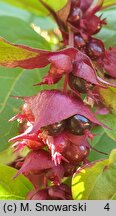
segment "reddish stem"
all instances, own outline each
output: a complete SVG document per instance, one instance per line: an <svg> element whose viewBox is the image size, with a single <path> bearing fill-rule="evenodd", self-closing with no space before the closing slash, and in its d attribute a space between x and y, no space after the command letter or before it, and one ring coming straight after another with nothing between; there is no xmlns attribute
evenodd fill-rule
<svg viewBox="0 0 116 216"><path fill-rule="evenodd" d="M74 47L74 33L73 32L69 30L69 46ZM69 78L69 74L66 74L64 79L63 92L66 93L67 89L68 80Z"/></svg>
<svg viewBox="0 0 116 216"><path fill-rule="evenodd" d="M73 32L69 30L69 46L75 47L74 46L74 33Z"/></svg>
<svg viewBox="0 0 116 216"><path fill-rule="evenodd" d="M63 89L63 93L66 93L67 91L68 79L69 75L68 77L68 74L66 74L64 80Z"/></svg>

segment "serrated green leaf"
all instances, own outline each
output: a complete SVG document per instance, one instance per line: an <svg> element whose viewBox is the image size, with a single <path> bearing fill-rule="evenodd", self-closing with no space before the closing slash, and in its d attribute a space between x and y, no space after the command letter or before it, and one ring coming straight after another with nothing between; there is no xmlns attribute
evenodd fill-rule
<svg viewBox="0 0 116 216"><path fill-rule="evenodd" d="M0 164L0 200L24 200L26 196L26 195L29 191L33 189L33 187L31 183L25 176L21 175L14 179L13 178L15 175L17 171L17 170L8 166Z"/></svg>
<svg viewBox="0 0 116 216"><path fill-rule="evenodd" d="M19 8L21 8L27 11L29 11L36 15L44 14L48 14L48 12L42 5L39 1L40 0L16 0L18 1L14 0L0 0L0 2L6 2ZM44 0L44 2L45 2L56 11L60 9L66 4L67 0L58 0L54 1L54 4L52 0Z"/></svg>
<svg viewBox="0 0 116 216"><path fill-rule="evenodd" d="M82 168L77 170L77 172L74 176L72 180L72 189L73 199L76 200L108 200L113 199L115 198L116 190L116 164L114 158L116 158L116 149L113 149L111 153L109 158L110 159L97 161L88 165L83 166Z"/></svg>

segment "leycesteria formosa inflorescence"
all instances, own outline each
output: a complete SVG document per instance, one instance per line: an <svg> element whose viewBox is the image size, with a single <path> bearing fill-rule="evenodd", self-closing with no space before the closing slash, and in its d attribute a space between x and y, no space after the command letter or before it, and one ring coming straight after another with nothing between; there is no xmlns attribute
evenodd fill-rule
<svg viewBox="0 0 116 216"><path fill-rule="evenodd" d="M95 34L99 32L103 25L107 25L107 19L103 19L101 14L100 16L96 15L98 11L102 10L103 0L98 0L95 5L94 0L69 0L64 8L57 12L55 12L41 0L40 1L53 17L57 23L62 37L62 49L55 51L49 51L41 50L21 45L14 45L2 39L3 43L11 47L16 50L21 49L21 51L25 53L25 59L19 60L16 59L5 62L1 60L0 65L10 67L20 67L27 69L41 68L49 65L49 69L47 73L42 79L40 83L35 83L35 85L50 85L58 83L62 78L63 84L61 88L49 90L44 90L33 96L27 97L13 96L17 99L21 99L25 102L21 108L19 113L9 120L11 121L18 120L19 124L19 134L8 141L13 143L12 147L16 151L21 151L25 146L29 148L29 152L25 158L17 158L16 162L12 165L19 169L15 177L22 173L33 183L35 189L28 194L27 195L27 199L49 200L62 199L72 199L71 188L65 184L64 179L73 175L78 167L89 162L87 158L92 148L89 142L94 138L94 134L92 134L91 129L99 125L103 127L108 128L107 126L98 121L91 108L97 105L102 113L103 104L101 105L99 94L99 89L106 89L109 87L115 87L116 85L110 82L106 77L116 78L116 71L114 66L116 63L116 48L110 48L107 50L103 42L95 37ZM101 72L103 76L99 76Z"/></svg>

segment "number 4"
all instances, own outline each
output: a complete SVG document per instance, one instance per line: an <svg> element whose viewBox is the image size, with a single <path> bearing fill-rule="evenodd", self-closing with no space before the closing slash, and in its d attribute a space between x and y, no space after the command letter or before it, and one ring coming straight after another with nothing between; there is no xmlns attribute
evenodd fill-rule
<svg viewBox="0 0 116 216"><path fill-rule="evenodd" d="M107 203L104 208L105 210L109 211L110 210L109 203Z"/></svg>

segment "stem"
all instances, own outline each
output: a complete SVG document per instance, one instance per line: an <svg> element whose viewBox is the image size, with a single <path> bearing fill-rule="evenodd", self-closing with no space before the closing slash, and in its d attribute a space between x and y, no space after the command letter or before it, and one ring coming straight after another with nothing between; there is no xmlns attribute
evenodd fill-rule
<svg viewBox="0 0 116 216"><path fill-rule="evenodd" d="M63 93L66 93L67 91L68 78L68 74L66 74L64 78L63 91Z"/></svg>
<svg viewBox="0 0 116 216"><path fill-rule="evenodd" d="M74 46L74 33L73 32L69 30L69 46L75 47Z"/></svg>
<svg viewBox="0 0 116 216"><path fill-rule="evenodd" d="M69 30L69 46L74 47L74 33L73 32ZM69 78L69 74L66 74L64 79L63 92L66 93L67 89L68 80Z"/></svg>

